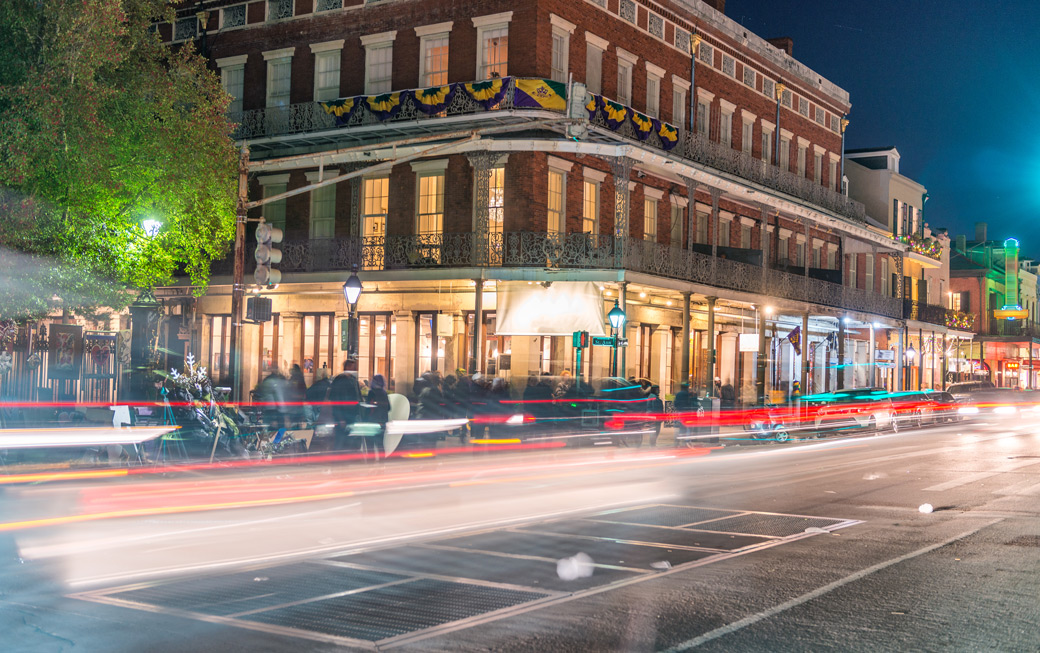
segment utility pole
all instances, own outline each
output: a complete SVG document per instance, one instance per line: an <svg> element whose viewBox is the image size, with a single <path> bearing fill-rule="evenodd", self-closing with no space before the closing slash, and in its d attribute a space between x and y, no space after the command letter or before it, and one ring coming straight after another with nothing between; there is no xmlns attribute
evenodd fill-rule
<svg viewBox="0 0 1040 653"><path fill-rule="evenodd" d="M236 216L232 299L231 304L230 365L232 401L239 402L242 397L241 379L242 359L241 353L242 329L242 306L244 294L245 236L245 228L247 217L249 149L243 142L240 153L238 195Z"/></svg>

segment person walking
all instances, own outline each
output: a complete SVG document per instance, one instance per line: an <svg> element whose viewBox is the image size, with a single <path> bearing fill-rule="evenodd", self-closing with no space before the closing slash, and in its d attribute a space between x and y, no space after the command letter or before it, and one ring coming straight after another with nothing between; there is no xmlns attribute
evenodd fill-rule
<svg viewBox="0 0 1040 653"><path fill-rule="evenodd" d="M350 361L344 361L343 371L334 378L329 389L328 400L332 406L332 413L335 425L334 438L334 448L340 450L348 448L351 427L356 422L359 410L360 392L356 374L346 370L350 365Z"/></svg>
<svg viewBox="0 0 1040 653"><path fill-rule="evenodd" d="M376 374L372 378L366 398L368 406L368 421L379 425L379 433L371 437L372 443L372 451L377 453L386 449L382 446L390 411L390 404L386 388L385 378L380 374Z"/></svg>
<svg viewBox="0 0 1040 653"><path fill-rule="evenodd" d="M692 434L692 428L688 426L684 425L683 419L689 420L696 409L694 398L690 391L690 385L687 381L680 384L680 389L675 395L673 402L673 407L676 417L679 421L678 432L678 436L676 439L676 444L686 443Z"/></svg>

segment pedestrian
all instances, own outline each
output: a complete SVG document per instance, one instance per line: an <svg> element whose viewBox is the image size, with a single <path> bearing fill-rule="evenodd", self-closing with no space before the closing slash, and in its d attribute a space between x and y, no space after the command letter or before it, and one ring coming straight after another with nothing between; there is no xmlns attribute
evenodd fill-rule
<svg viewBox="0 0 1040 653"><path fill-rule="evenodd" d="M690 391L690 385L687 381L680 384L680 389L675 395L673 401L673 408L676 417L679 421L677 444L681 442L685 443L690 437L692 433L691 427L684 425L684 420L689 421L696 408L694 398Z"/></svg>
<svg viewBox="0 0 1040 653"><path fill-rule="evenodd" d="M287 387L287 393L288 413L291 423L297 423L302 421L304 413L304 404L306 397L307 385L301 368L298 364L294 364L291 370Z"/></svg>
<svg viewBox="0 0 1040 653"><path fill-rule="evenodd" d="M307 406L307 412L306 417L308 422L312 423L317 422L322 411L326 406L331 382L328 377L328 367L323 367L316 372L316 380L307 390L305 395Z"/></svg>
<svg viewBox="0 0 1040 653"><path fill-rule="evenodd" d="M339 450L348 449L350 432L351 427L357 420L360 398L360 392L356 374L348 371L349 361L344 361L343 371L332 380L328 396L332 408L332 412L335 425L334 438L334 448Z"/></svg>
<svg viewBox="0 0 1040 653"><path fill-rule="evenodd" d="M651 429L650 438L650 446L655 447L660 434L664 417L664 404L660 397L660 387L655 384L651 386L648 397L648 411L652 417L650 425Z"/></svg>
<svg viewBox="0 0 1040 653"><path fill-rule="evenodd" d="M377 452L384 449L382 443L389 417L390 406L385 379L382 374L375 374L372 379L366 398L366 402L369 406L368 421L379 425L379 431L377 435L372 437L372 451Z"/></svg>

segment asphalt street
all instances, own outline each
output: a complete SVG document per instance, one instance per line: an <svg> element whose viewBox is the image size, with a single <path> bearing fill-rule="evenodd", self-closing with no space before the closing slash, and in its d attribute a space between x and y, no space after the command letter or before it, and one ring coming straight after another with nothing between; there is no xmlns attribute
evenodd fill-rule
<svg viewBox="0 0 1040 653"><path fill-rule="evenodd" d="M5 651L172 651L381 650L444 651L851 651L1040 650L1040 428L1030 418L990 423L958 424L890 434L777 444L740 444L714 450L566 450L302 468L263 469L231 474L10 486L0 495L3 574L0 589L0 630Z"/></svg>

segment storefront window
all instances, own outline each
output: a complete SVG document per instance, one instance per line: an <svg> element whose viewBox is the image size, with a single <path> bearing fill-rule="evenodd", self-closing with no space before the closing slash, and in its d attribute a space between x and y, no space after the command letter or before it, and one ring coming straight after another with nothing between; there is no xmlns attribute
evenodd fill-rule
<svg viewBox="0 0 1040 653"><path fill-rule="evenodd" d="M424 313L417 316L417 376L429 371L440 371L445 374L452 372L446 364L445 354L448 337L438 334L451 332L451 316L434 313Z"/></svg>
<svg viewBox="0 0 1040 653"><path fill-rule="evenodd" d="M502 372L511 371L511 336L497 336L496 327L496 314L492 311L484 311L483 326L481 337L481 350L483 357L483 367L482 372L490 376L501 375ZM473 312L466 314L466 353L460 356L460 360L469 361L473 344Z"/></svg>
<svg viewBox="0 0 1040 653"><path fill-rule="evenodd" d="M325 368L332 376L332 364L333 314L314 314L312 315L304 315L302 319L303 333L302 361L301 366L303 370L304 378L308 386L312 384L315 379L315 374L318 369Z"/></svg>
<svg viewBox="0 0 1040 653"><path fill-rule="evenodd" d="M359 319L359 381L363 384L370 381L375 374L381 374L387 381L389 391L394 389L394 374L393 355L396 345L396 320L391 314L360 314Z"/></svg>
<svg viewBox="0 0 1040 653"><path fill-rule="evenodd" d="M260 371L263 378L275 372L288 373L285 362L280 359L281 347L281 339L279 314L274 314L270 322L262 323L260 327Z"/></svg>
<svg viewBox="0 0 1040 653"><path fill-rule="evenodd" d="M227 378L230 362L230 315L215 315L210 317L209 369L210 377L214 382L221 383Z"/></svg>

